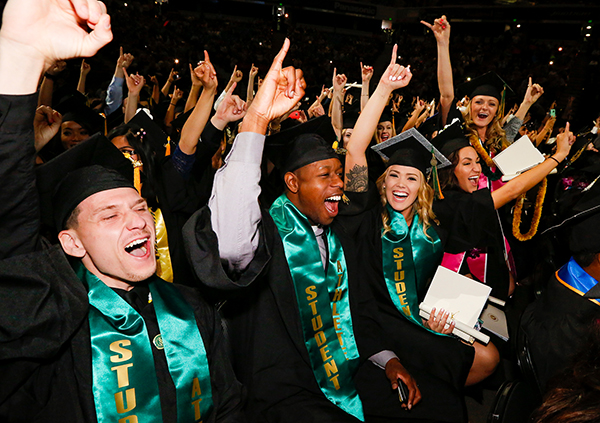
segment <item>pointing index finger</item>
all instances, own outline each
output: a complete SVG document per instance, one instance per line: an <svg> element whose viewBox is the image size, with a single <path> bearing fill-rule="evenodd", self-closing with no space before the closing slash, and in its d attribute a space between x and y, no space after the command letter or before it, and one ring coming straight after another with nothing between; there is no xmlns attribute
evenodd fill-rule
<svg viewBox="0 0 600 423"><path fill-rule="evenodd" d="M391 60L390 65L392 65L396 64L397 50L397 44L395 44L392 50L392 56Z"/></svg>
<svg viewBox="0 0 600 423"><path fill-rule="evenodd" d="M275 57L272 64L271 69L278 70L282 69L283 62L286 56L290 46L290 40L286 37L283 45L279 52Z"/></svg>

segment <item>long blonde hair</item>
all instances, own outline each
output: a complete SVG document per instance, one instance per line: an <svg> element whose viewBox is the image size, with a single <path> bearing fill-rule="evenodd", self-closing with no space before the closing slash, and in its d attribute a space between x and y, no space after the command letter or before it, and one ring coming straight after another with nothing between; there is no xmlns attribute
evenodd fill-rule
<svg viewBox="0 0 600 423"><path fill-rule="evenodd" d="M494 117L486 129L486 139L483 145L489 153L497 154L510 145L506 139L506 135L500 124L502 119L500 112L500 105ZM462 113L467 131L467 135L472 145L476 145L479 140L479 135L477 131L477 126L475 125L471 116L471 105L472 99L470 99L466 106L466 111Z"/></svg>
<svg viewBox="0 0 600 423"><path fill-rule="evenodd" d="M417 214L421 223L423 224L423 231L428 239L432 240L427 231L431 226L432 222L438 223L432 208L434 196L434 191L426 181L423 173L419 171L421 178L421 183L418 190L417 197L412 206L411 215ZM382 236L391 230L390 222L391 220L387 207L387 199L384 186L385 179L389 173L391 167L388 167L384 173L377 179L377 186L381 201L383 205L382 218L383 226L384 230Z"/></svg>

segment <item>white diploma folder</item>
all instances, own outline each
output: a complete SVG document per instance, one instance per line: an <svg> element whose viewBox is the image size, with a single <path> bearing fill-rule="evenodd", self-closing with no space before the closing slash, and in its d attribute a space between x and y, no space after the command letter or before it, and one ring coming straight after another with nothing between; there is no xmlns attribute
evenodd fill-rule
<svg viewBox="0 0 600 423"><path fill-rule="evenodd" d="M491 292L491 287L459 274L443 267L439 266L423 302L419 305L421 317L428 319L432 309L436 308L436 314L441 308L450 313L450 318L455 321L455 327L453 334L471 343L475 338L486 345L489 341L490 337L474 329Z"/></svg>
<svg viewBox="0 0 600 423"><path fill-rule="evenodd" d="M494 157L493 161L503 174L503 182L511 179L543 162L545 159L541 152L534 146L529 137L525 135Z"/></svg>

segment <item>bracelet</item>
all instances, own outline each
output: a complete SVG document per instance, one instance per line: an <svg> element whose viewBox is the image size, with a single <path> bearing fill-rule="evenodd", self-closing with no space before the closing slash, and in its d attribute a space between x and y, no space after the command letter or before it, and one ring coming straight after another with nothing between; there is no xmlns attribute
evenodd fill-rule
<svg viewBox="0 0 600 423"><path fill-rule="evenodd" d="M560 162L555 158L552 156L550 156L548 157L553 160L558 164L556 165L560 165L561 162Z"/></svg>
<svg viewBox="0 0 600 423"><path fill-rule="evenodd" d="M47 72L44 75L44 77L53 81L56 81L57 77L56 76L51 74Z"/></svg>
<svg viewBox="0 0 600 423"><path fill-rule="evenodd" d="M176 103L170 103L170 105L175 106L176 106Z"/></svg>

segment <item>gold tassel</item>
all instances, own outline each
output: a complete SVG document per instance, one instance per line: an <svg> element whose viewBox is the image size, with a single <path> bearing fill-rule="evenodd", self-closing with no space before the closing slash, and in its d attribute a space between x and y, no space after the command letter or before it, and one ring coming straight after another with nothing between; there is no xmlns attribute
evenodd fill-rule
<svg viewBox="0 0 600 423"><path fill-rule="evenodd" d="M171 154L171 141L169 136L167 139L167 142L165 146L165 157L170 156Z"/></svg>
<svg viewBox="0 0 600 423"><path fill-rule="evenodd" d="M127 152L123 152L124 156L129 160L130 160L133 166L134 170L134 186L137 191L141 196L141 190L142 186L141 181L141 167L144 166L142 162L138 160L134 160L130 154Z"/></svg>

